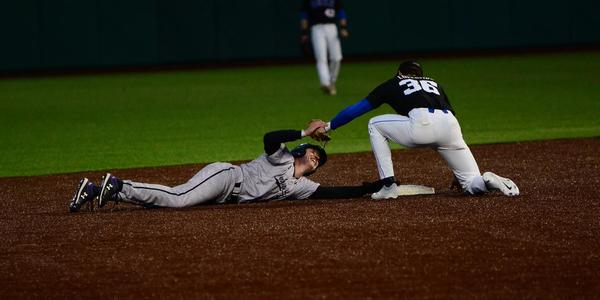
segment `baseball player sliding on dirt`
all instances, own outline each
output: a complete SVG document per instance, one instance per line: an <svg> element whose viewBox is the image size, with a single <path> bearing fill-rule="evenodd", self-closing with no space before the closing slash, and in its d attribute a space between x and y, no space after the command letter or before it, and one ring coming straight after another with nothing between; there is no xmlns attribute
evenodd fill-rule
<svg viewBox="0 0 600 300"><path fill-rule="evenodd" d="M462 137L461 129L449 100L441 86L432 78L424 77L421 65L413 60L401 63L395 76L379 85L364 99L338 113L325 128L325 132L339 127L385 103L391 106L397 114L380 115L369 120L368 128L372 147L375 157L380 178L385 185L377 192L370 196L374 199L395 198L402 194L402 190L396 183L388 140L390 140L406 147L432 147L444 158L464 192L472 194L478 194L498 190L509 197L519 195L519 189L513 181L490 172L481 174L477 164L469 148ZM317 130L312 136L317 139L321 138L322 130Z"/></svg>
<svg viewBox="0 0 600 300"><path fill-rule="evenodd" d="M263 138L265 153L253 161L238 166L227 163L213 163L206 166L187 182L175 187L122 180L108 173L103 177L99 187L86 178L81 180L69 205L69 211L78 212L83 204L90 203L91 209L94 200L98 197L98 206L103 207L108 201L123 201L149 207L187 207L208 203L241 203L266 200L299 199L315 198L319 199L359 197L379 190L382 186L382 182L366 183L360 186L324 187L306 177L313 173L327 162L327 156L325 150L319 146L311 144L302 144L289 151L284 143L297 140L312 134L318 129L323 129L327 125L319 120L315 120L304 130L284 130L269 132Z"/></svg>

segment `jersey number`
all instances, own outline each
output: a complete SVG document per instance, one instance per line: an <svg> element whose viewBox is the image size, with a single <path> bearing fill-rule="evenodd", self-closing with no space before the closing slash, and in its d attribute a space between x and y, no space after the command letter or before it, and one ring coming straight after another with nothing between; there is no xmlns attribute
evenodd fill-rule
<svg viewBox="0 0 600 300"><path fill-rule="evenodd" d="M336 13L335 9L330 8L326 8L328 9L325 9L324 13L326 16L330 18L334 18L335 17L335 13Z"/></svg>
<svg viewBox="0 0 600 300"><path fill-rule="evenodd" d="M415 92L422 90L429 93L433 93L437 95L441 95L440 94L437 88L437 83L433 81L427 80L419 80L419 81L412 79L404 79L399 82L399 85L402 86L406 85L408 87L403 91L405 95L409 95Z"/></svg>

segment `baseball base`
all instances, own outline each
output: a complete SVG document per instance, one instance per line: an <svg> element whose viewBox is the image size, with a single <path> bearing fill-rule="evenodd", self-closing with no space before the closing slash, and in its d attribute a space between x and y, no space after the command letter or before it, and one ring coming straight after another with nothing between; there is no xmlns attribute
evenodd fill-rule
<svg viewBox="0 0 600 300"><path fill-rule="evenodd" d="M399 196L421 195L426 195L435 194L435 191L433 187L431 187L420 185L399 185L399 188L400 192Z"/></svg>

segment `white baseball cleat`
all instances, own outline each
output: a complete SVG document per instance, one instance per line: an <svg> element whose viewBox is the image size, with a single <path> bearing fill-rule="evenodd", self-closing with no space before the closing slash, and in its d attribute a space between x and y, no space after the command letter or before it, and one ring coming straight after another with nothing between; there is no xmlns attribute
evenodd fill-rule
<svg viewBox="0 0 600 300"><path fill-rule="evenodd" d="M336 94L337 96L337 90L335 85L333 84L332 83L329 87L329 95L335 96Z"/></svg>
<svg viewBox="0 0 600 300"><path fill-rule="evenodd" d="M372 194L370 198L377 200L395 198L399 196L422 195L436 194L434 188L421 185L398 185L395 183L388 187L384 186L377 192Z"/></svg>
<svg viewBox="0 0 600 300"><path fill-rule="evenodd" d="M384 186L377 192L372 194L370 198L377 200L385 199L396 198L400 195L400 191L396 183L393 184L389 186Z"/></svg>
<svg viewBox="0 0 600 300"><path fill-rule="evenodd" d="M485 172L482 176L485 183L487 189L491 191L495 191L496 190L501 192L507 196L514 196L519 195L519 189L515 183L511 180L497 175L491 172Z"/></svg>

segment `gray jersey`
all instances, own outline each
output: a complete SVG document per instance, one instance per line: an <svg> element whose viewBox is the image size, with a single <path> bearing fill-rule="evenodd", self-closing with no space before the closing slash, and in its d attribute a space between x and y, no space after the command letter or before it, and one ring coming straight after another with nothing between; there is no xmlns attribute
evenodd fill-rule
<svg viewBox="0 0 600 300"><path fill-rule="evenodd" d="M255 200L280 200L288 198L297 199L305 199L315 192L319 184L310 180L305 177L294 178L294 158L284 144L281 144L281 148L271 155L264 154L256 159L240 166L243 174L243 179L241 189L239 196L239 202L245 202Z"/></svg>
<svg viewBox="0 0 600 300"><path fill-rule="evenodd" d="M152 184L135 182L128 180L123 180L123 188L119 196L123 200L129 200L134 203L151 206L168 207L187 207L209 202L224 203L229 202L232 196L237 194L236 201L241 202L268 200L280 200L288 198L297 199L306 199L317 190L319 184L304 177L298 179L294 177L294 158L285 145L281 144L280 148L271 155L264 154L251 162L237 166L227 163L213 163L206 166L187 182L174 187Z"/></svg>

